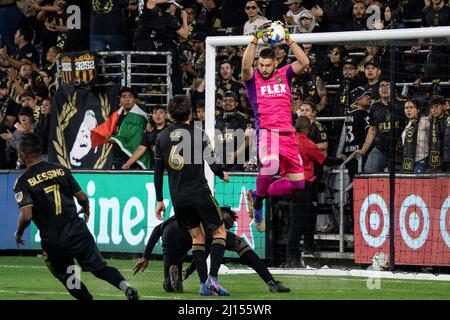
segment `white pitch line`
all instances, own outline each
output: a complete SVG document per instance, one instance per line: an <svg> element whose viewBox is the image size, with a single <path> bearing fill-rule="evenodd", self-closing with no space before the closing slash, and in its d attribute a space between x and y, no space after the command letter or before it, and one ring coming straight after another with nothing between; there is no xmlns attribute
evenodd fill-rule
<svg viewBox="0 0 450 320"><path fill-rule="evenodd" d="M15 265L0 265L0 268L3 268L8 269L6 268L15 269L49 269L45 266L39 266ZM149 268L145 270L146 274L148 272L162 272L162 270L159 271L152 269ZM117 269L121 272L132 272L132 270L130 269Z"/></svg>
<svg viewBox="0 0 450 320"><path fill-rule="evenodd" d="M68 296L70 294L67 292L63 292L41 291L36 291L16 290L0 290L0 293L4 293L35 294L40 295L44 294L59 295L64 295ZM120 294L97 293L93 293L91 291L91 295L92 293L94 297L96 296L113 297L118 297L125 298L125 296ZM140 295L141 298L150 299L165 299L160 296L154 296ZM181 299L181 298L173 296L171 296L170 299Z"/></svg>
<svg viewBox="0 0 450 320"><path fill-rule="evenodd" d="M275 275L293 275L316 276L329 276L352 277L377 278L400 280L417 280L450 281L450 275L444 274L439 275L419 273L420 274L406 273L395 273L387 271L382 271L360 270L355 269L351 270L329 269L289 269L269 268L270 272ZM249 269L229 269L224 274L256 274L255 270Z"/></svg>

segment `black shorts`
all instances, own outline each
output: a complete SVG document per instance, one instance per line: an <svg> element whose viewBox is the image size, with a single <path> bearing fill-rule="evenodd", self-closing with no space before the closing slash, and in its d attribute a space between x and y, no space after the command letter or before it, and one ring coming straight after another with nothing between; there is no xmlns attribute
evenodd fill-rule
<svg viewBox="0 0 450 320"><path fill-rule="evenodd" d="M70 247L63 251L61 250L52 250L51 247L43 245L44 253L44 260L51 272L58 278L67 273L67 268L75 264L74 259L76 260L83 271L94 272L99 271L106 267L107 263L103 258L90 232L88 230L85 234L83 239L78 242L76 248Z"/></svg>
<svg viewBox="0 0 450 320"><path fill-rule="evenodd" d="M207 232L211 233L219 228L223 223L223 218L222 213L217 202L215 198L211 194L206 196L201 200L197 201L197 203L191 205L183 206L178 205L174 206L174 210L177 222L180 229L185 227L189 230L198 227L201 223Z"/></svg>

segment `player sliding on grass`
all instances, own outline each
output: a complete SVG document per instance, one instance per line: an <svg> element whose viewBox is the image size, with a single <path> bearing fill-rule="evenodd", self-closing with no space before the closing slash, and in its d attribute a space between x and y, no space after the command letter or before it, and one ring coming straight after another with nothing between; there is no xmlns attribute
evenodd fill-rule
<svg viewBox="0 0 450 320"><path fill-rule="evenodd" d="M50 271L66 288L72 296L79 300L92 300L92 296L83 282L74 275L75 258L83 270L92 272L94 276L108 282L124 292L128 300L138 300L138 291L130 286L117 269L107 265L100 253L92 235L86 225L90 213L88 199L68 169L61 166L43 161L42 156L42 142L39 136L33 133L28 133L23 135L18 145L18 153L21 160L28 169L18 178L14 187L15 196L20 210L17 230L15 234L15 240L17 244L23 245L22 235L25 230L32 220L39 230L44 259ZM82 207L80 212L84 212L85 221L78 217L74 200L74 196Z"/></svg>
<svg viewBox="0 0 450 320"><path fill-rule="evenodd" d="M291 79L303 71L305 67L309 65L309 59L302 49L291 39L288 31L285 27L285 41L290 47L297 61L277 70L276 54L273 48L266 48L261 50L257 64L257 70L252 69L258 40L267 32L270 21L261 27L247 47L244 53L242 65L242 76L247 92L247 96L254 112L257 135L258 154L262 167L256 182L256 190L249 190L247 195L250 205L250 215L253 215L255 224L258 231L263 231L265 227L262 212L262 201L268 195L287 195L304 188L305 180L302 161L299 155L294 129L292 123L291 98ZM281 179L272 182L273 176L277 173L280 168Z"/></svg>
<svg viewBox="0 0 450 320"><path fill-rule="evenodd" d="M168 292L174 292L178 293L183 292L182 277L181 271L183 261L191 247L192 240L186 228L179 229L175 217L172 216L167 220L156 227L153 231L147 244L142 258L139 259L133 269L133 274L146 269L148 265L148 260L160 238L162 239L162 244L164 268L164 277L163 288ZM279 281L275 280L263 262L247 244L243 239L228 230L227 232L225 249L231 251L238 253L242 262L255 270L268 286L270 292L290 292L290 289L286 287ZM221 207L226 229L231 229L237 218L236 213L227 207ZM186 279L197 269L193 261L185 273L184 279ZM205 246L208 256L211 246L212 238L207 235Z"/></svg>
<svg viewBox="0 0 450 320"><path fill-rule="evenodd" d="M163 179L164 169L168 171L170 193L175 215L179 226L188 228L192 238L192 253L201 283L199 293L201 295L230 295L227 289L223 288L217 279L218 271L221 264L225 248L226 231L223 221L223 217L218 205L209 188L204 172L204 160L208 163L214 173L226 182L230 181L229 177L215 161L215 156L208 139L204 139L204 132L190 123L193 118L190 100L187 96L177 95L170 100L168 107L168 113L175 123L169 127L160 132L156 140L154 181L157 201L156 217L162 221L161 214L165 212L165 206L163 200ZM212 235L210 276L207 276L207 269L205 249L205 230Z"/></svg>

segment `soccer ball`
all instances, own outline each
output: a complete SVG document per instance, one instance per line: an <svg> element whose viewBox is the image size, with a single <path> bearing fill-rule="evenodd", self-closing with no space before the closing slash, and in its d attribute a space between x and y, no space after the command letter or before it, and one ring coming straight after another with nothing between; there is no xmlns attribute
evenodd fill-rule
<svg viewBox="0 0 450 320"><path fill-rule="evenodd" d="M263 34L262 39L263 43L270 46L274 46L281 43L283 41L284 41L285 36L285 32L283 26L275 22L272 22L269 28L268 27L269 31Z"/></svg>
<svg viewBox="0 0 450 320"><path fill-rule="evenodd" d="M379 252L373 256L372 261L372 269L375 271L383 270L387 270L389 267L389 257L382 252Z"/></svg>

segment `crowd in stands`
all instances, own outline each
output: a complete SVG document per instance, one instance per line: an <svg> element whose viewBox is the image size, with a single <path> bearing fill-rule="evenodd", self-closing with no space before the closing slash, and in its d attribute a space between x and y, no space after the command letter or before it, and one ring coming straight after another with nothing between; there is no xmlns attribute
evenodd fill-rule
<svg viewBox="0 0 450 320"><path fill-rule="evenodd" d="M25 132L36 131L47 141L52 103L56 88L57 74L56 59L60 52L91 50L96 51L111 50L172 51L172 72L173 94L187 93L191 96L198 120L204 119L205 61L205 41L207 36L224 35L251 35L268 20L284 22L293 33L309 33L421 27L446 26L450 25L450 7L446 0L375 1L371 0L274 0L258 1L236 0L85 0L37 0L21 1L20 5L13 0L0 0L0 169L18 168L15 148L18 137ZM410 172L442 171L447 169L449 146L449 118L450 53L448 43L436 41L431 43L363 44L321 45L301 44L310 59L310 66L294 80L291 88L292 96L293 126L297 117L303 115L311 119L310 137L324 153L336 153L342 122L321 123L315 119L321 116L348 116L345 124L349 130L343 152L343 157L355 152L365 159L364 171L369 173L385 171L394 157L399 170ZM242 54L246 47L217 47L216 112L216 128L223 132L222 142L235 139L225 131L240 129L249 137L254 127L253 117L240 76ZM288 46L283 44L275 47L279 67L292 62ZM226 157L232 161L245 152L248 145L247 138L244 143ZM245 159L250 162L249 166L226 164L226 170L252 170L251 159ZM391 116L395 118L395 141L391 141ZM394 83L413 83L412 86L390 86ZM151 145L145 145L140 151L151 150ZM128 169L135 159L122 167ZM166 125L158 124L158 130Z"/></svg>

